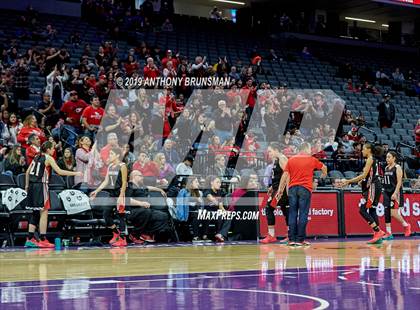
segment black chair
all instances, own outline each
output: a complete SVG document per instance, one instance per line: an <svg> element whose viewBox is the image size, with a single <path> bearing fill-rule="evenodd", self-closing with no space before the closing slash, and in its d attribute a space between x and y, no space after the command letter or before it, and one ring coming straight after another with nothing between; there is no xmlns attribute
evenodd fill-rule
<svg viewBox="0 0 420 310"><path fill-rule="evenodd" d="M24 199L17 207L10 212L10 217L11 221L10 225L10 229L12 233L12 240L11 244L14 245L17 240L24 239L26 238L28 231L29 220L32 214L32 210L26 209L27 203L27 199Z"/></svg>
<svg viewBox="0 0 420 310"><path fill-rule="evenodd" d="M16 176L16 183L19 188L24 189L25 189L25 183L26 175L23 173Z"/></svg>
<svg viewBox="0 0 420 310"><path fill-rule="evenodd" d="M91 201L91 209L81 213L77 214L67 215L64 228L64 236L69 237L73 236L77 233L78 236L82 238L89 238L89 240L100 242L102 236L106 233L104 229L105 223L103 219L102 212L102 207L106 206L110 202L106 202L110 197L109 193L105 191L100 191L97 195L95 199Z"/></svg>
<svg viewBox="0 0 420 310"><path fill-rule="evenodd" d="M50 178L49 179L49 185L48 185L50 190L62 190L66 189L66 184L63 178L59 175L55 174L51 174Z"/></svg>
<svg viewBox="0 0 420 310"><path fill-rule="evenodd" d="M11 217L9 211L4 205L0 205L0 241L2 240L6 241L6 244L9 245L13 246L14 244L13 240L13 236L11 228ZM1 200L1 196L0 194L0 198Z"/></svg>
<svg viewBox="0 0 420 310"><path fill-rule="evenodd" d="M16 187L16 184L14 179L12 176L4 174L0 174L0 190L5 190L12 187Z"/></svg>
<svg viewBox="0 0 420 310"><path fill-rule="evenodd" d="M178 234L176 230L174 221L169 211L168 206L166 202L166 198L162 196L163 195L159 192L151 191L149 193L149 198L151 206L151 209L157 210L163 212L167 214L169 219L169 226L171 235L171 239L177 242L179 242L179 238ZM144 200L148 200L147 198Z"/></svg>
<svg viewBox="0 0 420 310"><path fill-rule="evenodd" d="M49 236L54 237L61 235L64 226L65 220L67 213L64 208L61 200L58 195L60 191L49 190L50 205L50 209L48 213L48 227L47 231Z"/></svg>
<svg viewBox="0 0 420 310"><path fill-rule="evenodd" d="M75 183L74 177L72 176L66 176L65 181L67 190L68 189L72 189L74 187Z"/></svg>

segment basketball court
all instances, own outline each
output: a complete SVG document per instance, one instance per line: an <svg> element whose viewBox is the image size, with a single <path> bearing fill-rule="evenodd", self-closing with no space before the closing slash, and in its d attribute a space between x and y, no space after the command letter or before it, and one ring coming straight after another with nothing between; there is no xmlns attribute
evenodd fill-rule
<svg viewBox="0 0 420 310"><path fill-rule="evenodd" d="M315 241L308 247L289 247L281 244L261 245L254 242L233 242L220 245L191 244L131 246L127 248L70 248L59 251L52 249L5 249L0 252L1 271L0 275L1 309L88 309L92 308L101 309L268 309L356 309L365 308L367 303L376 302L375 308L386 309L418 309L416 304L420 296L420 238L413 237L385 242L381 245L367 245L365 240L358 239Z"/></svg>

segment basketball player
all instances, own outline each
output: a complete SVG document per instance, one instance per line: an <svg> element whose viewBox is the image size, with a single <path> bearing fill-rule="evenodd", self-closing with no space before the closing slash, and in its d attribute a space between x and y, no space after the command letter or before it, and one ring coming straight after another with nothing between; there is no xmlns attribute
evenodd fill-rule
<svg viewBox="0 0 420 310"><path fill-rule="evenodd" d="M100 184L98 188L90 194L91 199L94 199L99 192L106 188L107 188L111 195L111 197L117 198L116 202L119 221L119 230L116 224L114 224L113 215L116 207L112 204L104 208L103 214L106 224L113 232L113 237L109 242L110 246L121 247L127 246L127 242L125 236L126 229L125 220L125 194L128 182L128 170L126 164L120 160L121 154L121 150L118 148L113 148L110 150L109 157L110 164L108 167L107 173L104 181Z"/></svg>
<svg viewBox="0 0 420 310"><path fill-rule="evenodd" d="M362 174L349 180L343 179L339 183L339 187L344 187L352 183L356 183L361 181L362 193L362 197L359 212L361 215L371 227L374 232L373 238L367 242L370 244L377 244L382 243L382 238L384 237L385 233L380 229L376 208L379 202L381 192L380 169L378 161L376 158L382 156L383 150L379 147L368 143L363 146L362 153L366 160L366 162Z"/></svg>
<svg viewBox="0 0 420 310"><path fill-rule="evenodd" d="M400 213L400 208L404 207L403 191L402 184L403 172L400 165L396 164L397 154L393 151L389 151L386 156L387 165L384 172L383 185L383 200L385 211L386 234L383 239L386 240L392 240L393 238L391 227L391 216L398 220L405 229L404 236L409 237L411 233L411 226L403 218Z"/></svg>
<svg viewBox="0 0 420 310"><path fill-rule="evenodd" d="M51 167L58 175L65 176L83 176L83 172L75 172L62 170L56 163L52 156L55 150L52 142L48 141L42 144L40 153L34 157L26 172L25 189L28 195L27 198L28 204L27 209L34 210L29 221L29 231L25 246L25 247L40 248L53 248L54 244L50 243L46 238L46 234L48 219L48 211L51 207L50 204L48 184L51 173ZM39 229L39 240L35 236L35 232L37 225Z"/></svg>
<svg viewBox="0 0 420 310"><path fill-rule="evenodd" d="M266 208L265 209L267 218L268 226L268 235L260 242L264 244L277 242L277 239L275 235L275 220L274 209L271 205L272 200L278 193L279 188L280 180L283 174L283 170L287 163L287 157L280 152L280 145L275 142L271 142L268 148L268 153L269 157L273 160L273 164L271 180L271 185L268 190L269 199L268 199ZM288 228L288 217L289 211L287 191L284 191L280 198L277 202L277 206L280 206L285 219L286 225ZM281 243L285 243L289 242L287 237L279 242Z"/></svg>

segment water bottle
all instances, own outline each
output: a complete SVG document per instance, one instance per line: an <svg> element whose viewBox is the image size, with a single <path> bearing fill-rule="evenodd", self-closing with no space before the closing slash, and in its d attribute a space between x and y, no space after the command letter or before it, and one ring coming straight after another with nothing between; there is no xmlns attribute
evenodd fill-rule
<svg viewBox="0 0 420 310"><path fill-rule="evenodd" d="M57 250L61 250L61 239L59 238L55 238L55 249Z"/></svg>

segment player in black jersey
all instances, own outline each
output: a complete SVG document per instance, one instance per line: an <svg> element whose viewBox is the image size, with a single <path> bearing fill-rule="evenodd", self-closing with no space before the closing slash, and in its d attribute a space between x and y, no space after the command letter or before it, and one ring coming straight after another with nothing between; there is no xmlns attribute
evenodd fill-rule
<svg viewBox="0 0 420 310"><path fill-rule="evenodd" d="M55 246L46 239L46 235L48 220L48 211L51 207L50 204L48 184L51 173L51 167L58 175L65 176L83 176L82 172L75 172L62 170L57 164L52 156L55 150L52 142L48 141L41 146L41 153L37 154L26 171L25 186L25 190L28 194L27 199L27 208L33 211L29 221L29 231L25 246L25 247L46 248L52 248ZM37 225L39 229L39 240L35 236L35 232Z"/></svg>
<svg viewBox="0 0 420 310"><path fill-rule="evenodd" d="M289 211L287 191L284 191L280 198L278 194L280 181L283 174L283 170L287 163L287 157L280 152L280 144L274 142L269 145L268 149L268 153L269 157L273 160L273 164L271 180L271 185L268 190L269 199L268 199L266 208L265 209L267 218L268 226L268 235L260 242L265 244L277 242L277 239L275 235L275 220L274 209L271 205L273 197L276 197L277 201L277 207L280 207L285 218L286 226L288 226L288 215ZM287 237L280 242L285 243L289 242Z"/></svg>
<svg viewBox="0 0 420 310"><path fill-rule="evenodd" d="M111 195L111 197L118 198L108 206L104 207L103 214L106 224L113 232L113 236L109 243L112 246L120 247L127 246L127 242L125 236L126 231L125 218L125 197L128 181L128 169L125 163L121 162L120 158L121 156L121 150L118 148L113 148L110 150L109 157L110 164L108 167L107 173L104 181L100 184L98 188L90 194L91 199L94 199L98 193L106 188ZM115 223L114 225L113 216L115 211L117 211L119 220L119 229ZM116 207L114 204L116 201Z"/></svg>
<svg viewBox="0 0 420 310"><path fill-rule="evenodd" d="M363 146L362 154L366 158L366 162L362 174L349 180L342 179L339 186L344 187L352 183L356 183L361 181L362 193L362 198L360 202L360 207L359 212L361 215L372 228L374 232L373 238L367 243L372 244L381 243L382 239L385 234L380 228L376 208L379 202L381 191L380 168L376 157L379 157L383 151L381 147L375 146L369 143L368 143Z"/></svg>
<svg viewBox="0 0 420 310"><path fill-rule="evenodd" d="M383 183L383 200L385 211L386 234L383 239L386 240L392 240L393 238L391 227L391 216L398 220L404 228L406 237L410 236L411 232L411 226L403 218L400 213L400 208L404 206L403 191L402 185L403 173L401 166L396 163L397 155L395 151L389 151L386 156L387 165L384 172Z"/></svg>

